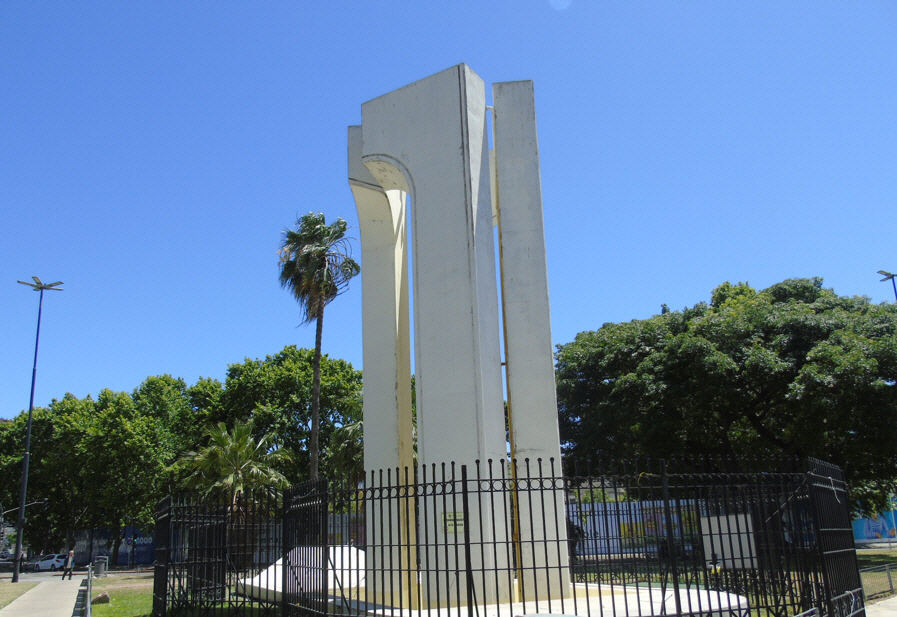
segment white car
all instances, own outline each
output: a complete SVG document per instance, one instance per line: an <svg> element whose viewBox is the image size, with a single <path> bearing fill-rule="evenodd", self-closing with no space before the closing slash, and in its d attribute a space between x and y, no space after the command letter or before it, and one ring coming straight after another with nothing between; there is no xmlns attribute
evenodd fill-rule
<svg viewBox="0 0 897 617"><path fill-rule="evenodd" d="M33 565L34 571L45 571L47 570L54 571L63 567L67 556L64 552L59 554L50 554L44 555L35 560Z"/></svg>

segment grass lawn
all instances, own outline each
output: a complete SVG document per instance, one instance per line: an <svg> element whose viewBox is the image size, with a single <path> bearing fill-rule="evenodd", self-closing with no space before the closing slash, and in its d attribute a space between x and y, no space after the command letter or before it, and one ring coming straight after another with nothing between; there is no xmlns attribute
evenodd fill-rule
<svg viewBox="0 0 897 617"><path fill-rule="evenodd" d="M38 583L19 582L14 584L8 581L0 582L0 608L5 607L18 597L33 587Z"/></svg>
<svg viewBox="0 0 897 617"><path fill-rule="evenodd" d="M867 598L871 600L884 598L894 594L894 574L881 570L868 572L860 572L862 585ZM897 564L897 550L875 549L857 550L857 561L860 569L883 566L890 564Z"/></svg>
<svg viewBox="0 0 897 617"><path fill-rule="evenodd" d="M111 601L107 604L93 604L92 611L94 617L148 617L152 611L153 574L149 574L109 576L93 581L93 598L105 591L109 595Z"/></svg>
<svg viewBox="0 0 897 617"><path fill-rule="evenodd" d="M897 550L877 549L862 549L857 551L857 556L858 566L860 569L877 566L880 566L892 563L897 563Z"/></svg>

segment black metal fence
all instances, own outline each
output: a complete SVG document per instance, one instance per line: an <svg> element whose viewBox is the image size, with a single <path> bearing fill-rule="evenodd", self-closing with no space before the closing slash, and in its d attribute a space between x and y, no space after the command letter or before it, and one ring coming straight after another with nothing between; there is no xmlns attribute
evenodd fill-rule
<svg viewBox="0 0 897 617"><path fill-rule="evenodd" d="M284 493L246 496L219 505L184 497L162 501L157 518L157 556L154 615L323 615L354 617L367 614L397 615L504 616L543 613L575 615L678 615L788 617L812 610L820 616L844 617L864 612L850 526L846 490L840 470L819 460L747 471L717 464L687 467L659 462L607 465L563 475L553 462L525 462L518 465L499 463L428 466L413 470L383 470L352 484L305 483Z"/></svg>
<svg viewBox="0 0 897 617"><path fill-rule="evenodd" d="M167 615L281 615L281 603L274 593L283 550L282 535L282 496L275 492L259 491L224 501L217 501L195 495L184 495L163 499L157 508L156 521L156 557L154 577L153 615L159 617Z"/></svg>

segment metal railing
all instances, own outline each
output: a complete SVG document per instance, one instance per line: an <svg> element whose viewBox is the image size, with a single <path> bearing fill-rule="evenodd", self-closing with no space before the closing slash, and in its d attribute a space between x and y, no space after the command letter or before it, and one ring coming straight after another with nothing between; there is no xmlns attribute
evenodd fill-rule
<svg viewBox="0 0 897 617"><path fill-rule="evenodd" d="M869 567L859 570L863 589L867 598L874 598L882 596L893 595L895 592L895 579L897 579L897 563L893 563L880 566Z"/></svg>
<svg viewBox="0 0 897 617"><path fill-rule="evenodd" d="M833 617L853 617L865 614L863 591L860 587L834 596L830 601L832 608L831 612Z"/></svg>
<svg viewBox="0 0 897 617"><path fill-rule="evenodd" d="M278 614L280 607L277 579L281 568L275 564L282 554L282 500L280 494L272 491L260 491L235 498L215 500L195 495L183 495L163 500L157 509L156 565L154 571L153 616L162 616L177 610L198 610L201 614L225 606L236 616L244 613L256 616ZM250 589L272 590L263 596L247 594Z"/></svg>
<svg viewBox="0 0 897 617"><path fill-rule="evenodd" d="M260 615L358 617L372 612L413 617L435 610L456 617L478 614L499 617L544 613L575 615L751 615L755 617L785 617L815 610L817 617L848 617L862 613L863 605L852 547L841 546L848 502L837 469L815 460L809 467L728 472L724 467L671 465L660 461L604 466L563 475L553 461L491 462L462 465L452 464L368 473L360 482L302 484L282 494L264 493L215 502L185 495L163 501L158 508L154 615L161 617L176 609Z"/></svg>
<svg viewBox="0 0 897 617"><path fill-rule="evenodd" d="M88 566L86 586L86 594L83 615L86 617L92 617L92 601L93 597L92 590L93 568L89 562Z"/></svg>

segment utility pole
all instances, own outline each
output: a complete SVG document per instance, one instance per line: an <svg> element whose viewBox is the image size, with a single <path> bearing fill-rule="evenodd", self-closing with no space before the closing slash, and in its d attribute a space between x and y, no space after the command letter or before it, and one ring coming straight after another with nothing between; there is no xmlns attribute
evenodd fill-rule
<svg viewBox="0 0 897 617"><path fill-rule="evenodd" d="M33 365L25 445L17 522L16 548L13 557L13 572L11 582L18 582L21 563L22 544L30 457L30 448L32 417L34 398L39 339L43 294L45 290L63 291L57 287L62 284L62 281L46 284L41 281L37 276L33 276L34 284L22 281L17 281L18 283L29 286L40 293Z"/></svg>

